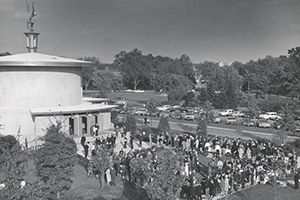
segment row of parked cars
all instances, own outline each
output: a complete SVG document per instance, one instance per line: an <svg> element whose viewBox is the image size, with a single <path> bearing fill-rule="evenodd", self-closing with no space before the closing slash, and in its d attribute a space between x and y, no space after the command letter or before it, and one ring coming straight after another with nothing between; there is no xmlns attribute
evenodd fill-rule
<svg viewBox="0 0 300 200"><path fill-rule="evenodd" d="M257 118L252 118L247 110L242 111L238 111L231 109L224 110L213 110L213 117L212 122L214 123L225 124L249 126L255 127L266 128L273 128L280 129L282 125L279 122L282 116L275 112L268 112L260 114ZM124 109L116 109L121 114L130 114L142 116L165 117L175 119L181 119L188 120L192 121L201 116L205 111L200 107L183 107L177 106L165 105L156 108L157 111L151 112L145 108L136 108L136 107ZM297 125L297 131L300 131L300 119L299 122L299 128Z"/></svg>
<svg viewBox="0 0 300 200"><path fill-rule="evenodd" d="M156 111L152 112L151 112L145 108L135 108L121 109L117 109L117 111L121 114L130 114L142 116L162 117L177 119L193 120L202 112L204 112L204 110L200 108L190 108L192 107L184 108L179 106L163 105L165 106L157 107Z"/></svg>
<svg viewBox="0 0 300 200"><path fill-rule="evenodd" d="M260 114L257 118L250 117L250 116L247 111L235 111L232 109L229 109L215 113L214 118L212 122L214 123L229 124L235 125L239 124L240 125L257 127L264 128L271 128L280 129L283 127L283 123L281 123L282 119L282 115L281 115L276 112L268 112ZM294 117L296 132L300 132L300 119L299 115Z"/></svg>

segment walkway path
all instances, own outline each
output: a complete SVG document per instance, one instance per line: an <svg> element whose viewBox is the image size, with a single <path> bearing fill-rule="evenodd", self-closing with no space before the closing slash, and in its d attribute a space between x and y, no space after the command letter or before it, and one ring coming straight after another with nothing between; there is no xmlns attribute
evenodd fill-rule
<svg viewBox="0 0 300 200"><path fill-rule="evenodd" d="M116 147L114 148L114 152L120 152L120 151L122 148L126 153L132 150L129 146L129 138L127 144L127 148L123 148L124 140L120 135L116 138ZM77 153L82 156L84 156L84 149L80 141L81 141L81 137L74 137L74 140L77 145ZM133 145L134 146L133 150L145 148L146 149L150 147L150 146L148 143L144 142L142 142L142 147L139 147L138 142L137 140L134 140ZM103 136L106 140L107 135L111 134L111 133L115 134L114 130L107 130L107 131L100 132L98 137L101 136ZM86 139L86 142L90 142L91 143L95 142L97 136L85 135Z"/></svg>

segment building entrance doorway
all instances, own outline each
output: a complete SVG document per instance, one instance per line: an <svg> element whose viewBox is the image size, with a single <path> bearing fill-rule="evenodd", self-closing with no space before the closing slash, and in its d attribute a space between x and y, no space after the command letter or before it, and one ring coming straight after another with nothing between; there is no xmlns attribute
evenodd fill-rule
<svg viewBox="0 0 300 200"><path fill-rule="evenodd" d="M69 133L70 135L74 135L74 119L73 118L69 118Z"/></svg>

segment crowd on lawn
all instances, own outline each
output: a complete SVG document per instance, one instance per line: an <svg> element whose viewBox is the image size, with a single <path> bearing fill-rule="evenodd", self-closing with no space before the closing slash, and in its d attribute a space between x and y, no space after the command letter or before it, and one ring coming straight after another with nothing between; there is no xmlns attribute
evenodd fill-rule
<svg viewBox="0 0 300 200"><path fill-rule="evenodd" d="M200 199L204 196L210 199L218 195L224 196L249 186L257 184L265 184L269 182L277 184L276 181L284 180L286 176L295 175L295 188L298 188L299 173L297 170L297 159L296 154L293 150L286 151L283 146L278 146L266 140L244 140L239 138L235 139L224 137L209 137L197 136L185 133L171 134L166 132L155 135L142 133L138 134L139 146L141 147L142 141L146 136L150 147L155 147L144 150L135 150L133 143L134 138L130 133L117 128L115 133L110 134L105 138L102 136L98 137L93 144L87 144L82 137L82 146L90 146L85 149L86 157L99 149L99 145L106 148L112 148L116 147L116 138L121 136L123 148L118 152L111 152L112 165L105 172L106 181L108 185L114 185L115 178L118 176L131 182L138 183L143 186L152 179L148 177L137 177L131 173L130 164L130 159L138 157L144 159L150 159L152 164L151 169L156 169L156 151L157 147L171 148L182 153L181 169L180 172L184 178L184 184L180 194L180 198L193 200ZM203 166L200 158L206 156L210 161L207 166ZM132 149L126 153L125 148ZM127 142L127 137L130 141L128 146Z"/></svg>

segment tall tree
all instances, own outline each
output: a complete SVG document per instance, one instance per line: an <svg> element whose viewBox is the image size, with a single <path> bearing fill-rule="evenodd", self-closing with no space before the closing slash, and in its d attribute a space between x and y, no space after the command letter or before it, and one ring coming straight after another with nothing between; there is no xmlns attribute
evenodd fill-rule
<svg viewBox="0 0 300 200"><path fill-rule="evenodd" d="M46 129L45 142L42 146L36 153L36 157L35 164L36 162L37 175L41 183L47 192L48 198L55 195L55 198L59 199L62 193L66 190L70 189L72 181L73 172L73 168L77 159L77 149L76 144L73 139L67 136L67 134L62 131L62 123L59 119L55 122L57 123L53 123Z"/></svg>
<svg viewBox="0 0 300 200"><path fill-rule="evenodd" d="M124 81L128 86L132 85L135 91L140 82L144 79L149 79L150 74L150 70L149 63L147 57L143 55L141 50L135 49L131 50L133 51L127 52L123 51L116 55L115 54L115 58L114 63L119 66L119 69L123 76Z"/></svg>
<svg viewBox="0 0 300 200"><path fill-rule="evenodd" d="M136 123L136 119L134 115L128 115L126 119L125 126L125 131L129 131L133 134L137 133L136 132L137 127Z"/></svg>
<svg viewBox="0 0 300 200"><path fill-rule="evenodd" d="M207 92L209 96L209 100L212 102L214 107L217 108L236 108L238 105L240 98L239 100L241 81L241 76L239 76L238 72L235 68L226 66L225 67L221 67L217 68L211 72L210 71L209 77L209 81L207 81Z"/></svg>
<svg viewBox="0 0 300 200"><path fill-rule="evenodd" d="M163 149L156 152L157 158L157 167L156 165L157 170L150 172L151 181L145 186L147 194L151 199L155 200L162 199L167 200L171 200L178 199L181 188L183 184L183 177L181 176L179 163L180 159L180 154L176 153L170 149Z"/></svg>
<svg viewBox="0 0 300 200"><path fill-rule="evenodd" d="M288 88L290 91L290 96L295 97L299 100L300 98L300 47L296 47L289 50L288 51L288 55L292 62L292 63L290 66L290 70L286 69L287 73L291 76L290 77L288 80L289 84Z"/></svg>
<svg viewBox="0 0 300 200"><path fill-rule="evenodd" d="M92 157L92 163L94 168L96 169L100 185L100 188L104 187L103 186L104 175L105 171L109 166L110 162L110 158L109 157L110 153L109 150L101 146L98 149Z"/></svg>
<svg viewBox="0 0 300 200"><path fill-rule="evenodd" d="M0 192L0 199L5 199L9 200L16 199L21 199L26 197L21 188L21 182L24 179L26 171L25 171L27 164L27 157L26 152L21 150L21 146L14 137L9 135L10 136L0 136L0 182L6 185Z"/></svg>
<svg viewBox="0 0 300 200"><path fill-rule="evenodd" d="M161 117L158 125L158 130L162 132L167 132L171 129L170 128L169 122L167 117Z"/></svg>
<svg viewBox="0 0 300 200"><path fill-rule="evenodd" d="M99 95L100 93L101 97L106 97L109 92L118 90L122 89L123 84L122 77L121 75L116 72L108 70L97 70L93 72L92 78L92 82L95 89L99 90Z"/></svg>
<svg viewBox="0 0 300 200"><path fill-rule="evenodd" d="M92 76L94 72L98 69L104 69L102 65L101 64L101 60L100 62L99 58L93 57L79 57L78 60L88 61L94 63L94 66L92 67L83 67L82 70L82 82L83 88L84 90L88 90L92 81Z"/></svg>
<svg viewBox="0 0 300 200"><path fill-rule="evenodd" d="M205 118L200 118L202 119L199 119L196 133L197 133L198 136L202 136L206 137L207 135L207 127Z"/></svg>

